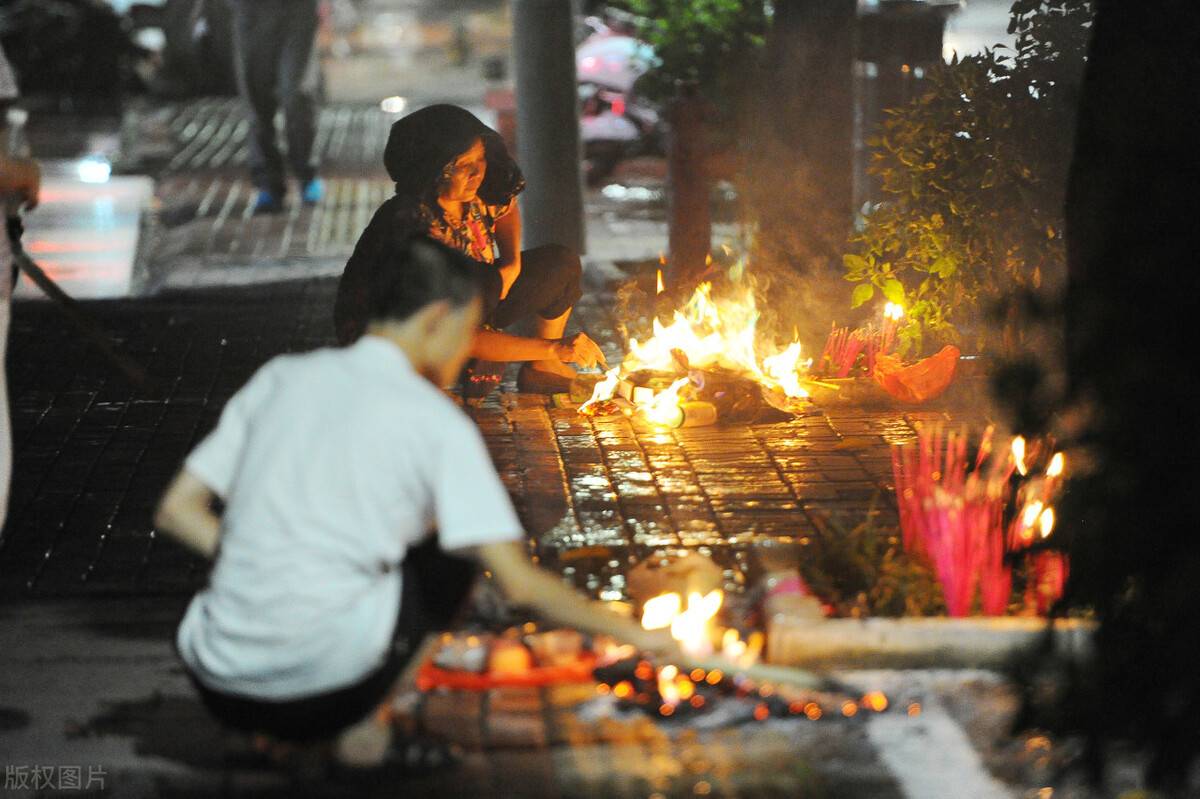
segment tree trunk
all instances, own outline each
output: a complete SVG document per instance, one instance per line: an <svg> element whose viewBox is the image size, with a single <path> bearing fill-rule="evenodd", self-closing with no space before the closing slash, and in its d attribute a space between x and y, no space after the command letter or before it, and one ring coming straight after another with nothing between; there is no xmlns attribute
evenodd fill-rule
<svg viewBox="0 0 1200 799"><path fill-rule="evenodd" d="M710 200L710 182L707 167L707 153L704 123L706 114L704 101L699 97L694 84L683 84L667 107L670 130L668 142L668 219L669 253L667 281L672 296L690 294L693 284L704 270L711 245L712 226Z"/></svg>
<svg viewBox="0 0 1200 799"><path fill-rule="evenodd" d="M808 274L837 265L852 220L854 104L853 80L855 0L780 0L775 6L775 14L767 45L766 64L753 93L754 101L742 118L746 147L746 169L739 188L758 230L754 257L764 269L782 265L792 271Z"/></svg>

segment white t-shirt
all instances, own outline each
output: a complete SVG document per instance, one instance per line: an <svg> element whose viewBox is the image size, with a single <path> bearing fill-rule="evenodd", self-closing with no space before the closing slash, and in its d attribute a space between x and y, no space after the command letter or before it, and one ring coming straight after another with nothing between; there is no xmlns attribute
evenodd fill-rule
<svg viewBox="0 0 1200 799"><path fill-rule="evenodd" d="M4 230L0 230L0 302L7 303L10 299L11 267L12 269L10 244L7 234ZM0 48L0 103L7 103L20 97L14 74L1 45ZM6 136L0 139L0 150L8 154L9 142ZM0 119L0 132L4 129L6 123L5 119ZM7 317L6 315L3 334L7 336Z"/></svg>
<svg viewBox="0 0 1200 799"><path fill-rule="evenodd" d="M350 347L277 357L267 364L229 401L215 430L189 455L184 468L226 500L220 548L208 587L192 600L176 636L180 654L203 684L226 693L269 700L298 698L346 687L382 664L390 645L401 597L399 566L408 548L435 527L443 550L520 539L524 533L475 425L444 394L417 373L397 345L369 334Z"/></svg>

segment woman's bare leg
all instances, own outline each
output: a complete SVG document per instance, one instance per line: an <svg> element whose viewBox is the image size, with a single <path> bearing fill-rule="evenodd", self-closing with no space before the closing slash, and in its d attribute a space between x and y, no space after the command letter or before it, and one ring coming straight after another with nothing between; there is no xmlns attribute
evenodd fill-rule
<svg viewBox="0 0 1200 799"><path fill-rule="evenodd" d="M573 309L569 307L563 314L554 319L547 320L540 317L536 318L536 337L544 339L561 339L565 332L567 322ZM540 360L530 362L530 366L535 369L573 378L578 372L569 364L556 359L550 360Z"/></svg>

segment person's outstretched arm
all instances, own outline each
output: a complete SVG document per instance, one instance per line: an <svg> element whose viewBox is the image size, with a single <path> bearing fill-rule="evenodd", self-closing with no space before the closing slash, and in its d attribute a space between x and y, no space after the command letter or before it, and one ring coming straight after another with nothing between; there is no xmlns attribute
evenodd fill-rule
<svg viewBox="0 0 1200 799"><path fill-rule="evenodd" d="M609 635L644 651L657 653L679 663L686 660L666 630L646 631L639 624L609 610L598 603L592 602L551 574L533 564L519 543L508 542L479 546L476 551L479 560L493 574L506 598L512 603L530 608L542 616L560 624L587 632Z"/></svg>
<svg viewBox="0 0 1200 799"><path fill-rule="evenodd" d="M154 522L157 529L168 534L189 549L210 559L215 557L220 537L220 520L212 509L214 494L205 483L184 469L174 479L165 493L155 513Z"/></svg>

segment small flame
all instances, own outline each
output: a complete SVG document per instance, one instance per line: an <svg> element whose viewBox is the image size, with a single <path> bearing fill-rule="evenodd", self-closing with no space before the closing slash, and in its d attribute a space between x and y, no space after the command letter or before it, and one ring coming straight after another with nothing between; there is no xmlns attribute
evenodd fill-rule
<svg viewBox="0 0 1200 799"><path fill-rule="evenodd" d="M719 610L723 601L723 592L718 588L704 595L694 592L689 594L687 608L671 622L671 634L685 652L699 656L710 654L711 650L710 633L711 622Z"/></svg>
<svg viewBox="0 0 1200 799"><path fill-rule="evenodd" d="M1040 500L1033 502L1026 507L1023 512L1022 520L1024 528L1032 528L1036 523L1043 510L1044 504Z"/></svg>
<svg viewBox="0 0 1200 799"><path fill-rule="evenodd" d="M683 387L689 384L689 378L685 377L677 380L667 389L659 393L651 400L640 407L646 419L652 423L669 427L677 427L683 422L683 412L680 406L679 393Z"/></svg>
<svg viewBox="0 0 1200 799"><path fill-rule="evenodd" d="M1045 473L1049 477L1058 477L1062 475L1065 469L1065 457L1062 451L1054 454Z"/></svg>
<svg viewBox="0 0 1200 799"><path fill-rule="evenodd" d="M1055 523L1055 514L1052 507L1047 507L1041 513L1039 522L1041 535L1044 539L1049 536L1053 530Z"/></svg>
<svg viewBox="0 0 1200 799"><path fill-rule="evenodd" d="M736 629L730 628L724 632L722 643L722 654L731 660L737 661L745 654L747 646L746 643L740 640L740 635Z"/></svg>
<svg viewBox="0 0 1200 799"><path fill-rule="evenodd" d="M1021 526L1019 534L1022 539L1026 541L1032 540L1034 534L1033 531L1044 508L1044 503L1039 500L1034 500L1025 506L1021 515Z"/></svg>
<svg viewBox="0 0 1200 799"><path fill-rule="evenodd" d="M800 385L800 370L803 366L800 360L801 352L801 346L798 341L794 341L791 345L779 354L763 358L763 370L767 376L777 383L788 397L806 397L809 393Z"/></svg>
<svg viewBox="0 0 1200 799"><path fill-rule="evenodd" d="M723 592L717 588L704 595L694 591L688 595L687 606L684 610L680 594L673 592L661 594L645 601L641 623L644 629L660 629L669 627L673 638L680 643L681 649L692 656L708 656L712 651L713 621L723 603ZM681 702L688 702L695 694L695 683L703 680L715 686L724 677L718 669L708 672L698 668L687 674L681 674L676 665L666 665L659 668L657 674L657 685L663 707L672 711ZM754 632L746 643L741 642L736 630L726 630L723 635L723 652L745 666L752 664L760 655L764 641L764 635Z"/></svg>
<svg viewBox="0 0 1200 799"><path fill-rule="evenodd" d="M671 592L659 595L648 600L644 605L641 622L643 629L650 630L667 628L671 626L673 620L679 615L681 608L681 598L679 594Z"/></svg>
<svg viewBox="0 0 1200 799"><path fill-rule="evenodd" d="M676 666L672 665L667 665L658 670L657 685L660 696L664 705L673 707L678 704L681 698L676 686L676 679L678 675L678 670Z"/></svg>
<svg viewBox="0 0 1200 799"><path fill-rule="evenodd" d="M591 407L598 403L612 398L616 393L620 378L620 367L614 367L608 371L603 379L596 384L591 398L578 408L581 413L587 413Z"/></svg>
<svg viewBox="0 0 1200 799"><path fill-rule="evenodd" d="M899 304L891 302L888 302L885 306L883 314L885 319L888 319L897 321L903 318L905 312L903 306Z"/></svg>
<svg viewBox="0 0 1200 799"><path fill-rule="evenodd" d="M656 280L656 294L662 294L665 288L663 276L663 271L660 267L657 271Z"/></svg>
<svg viewBox="0 0 1200 799"><path fill-rule="evenodd" d="M1023 436L1017 436L1012 440L1011 451L1017 469L1021 476L1025 476L1028 470L1025 462L1026 448L1026 442Z"/></svg>
<svg viewBox="0 0 1200 799"><path fill-rule="evenodd" d="M737 630L730 628L725 631L722 638L722 655L744 667L748 667L758 660L764 646L765 636L759 631L752 632L746 641L742 641Z"/></svg>

